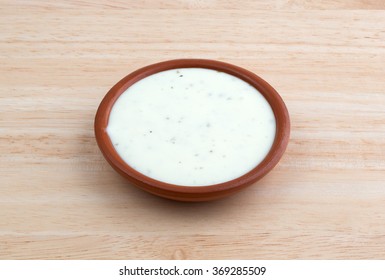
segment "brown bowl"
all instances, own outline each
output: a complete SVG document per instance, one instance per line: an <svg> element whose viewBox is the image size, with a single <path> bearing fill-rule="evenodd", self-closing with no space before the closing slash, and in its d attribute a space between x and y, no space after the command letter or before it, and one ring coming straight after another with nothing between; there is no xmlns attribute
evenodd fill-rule
<svg viewBox="0 0 385 280"><path fill-rule="evenodd" d="M221 198L236 192L248 186L262 178L265 175L276 165L281 158L288 144L290 131L290 122L288 112L283 101L277 92L265 81L253 73L242 68L226 63L217 61L200 59L180 59L162 62L147 66L133 72L125 77L112 87L101 102L96 114L94 127L96 140L102 153L111 166L120 174L138 187L153 194L166 198L182 201L206 201ZM138 81L148 76L159 72L177 68L206 68L221 71L237 77L247 82L258 90L265 98L269 103L274 113L276 120L276 135L271 149L268 154L262 162L252 170L240 177L223 183L213 185L193 187L189 186L175 185L163 182L150 178L135 170L122 160L116 151L111 142L106 130L108 123L110 112L115 102L122 93L129 87Z"/></svg>

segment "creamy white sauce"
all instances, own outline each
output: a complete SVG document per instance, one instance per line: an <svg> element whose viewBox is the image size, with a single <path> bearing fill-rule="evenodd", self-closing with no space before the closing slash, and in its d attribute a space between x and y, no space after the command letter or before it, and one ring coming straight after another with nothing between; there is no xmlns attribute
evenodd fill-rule
<svg viewBox="0 0 385 280"><path fill-rule="evenodd" d="M160 72L140 80L127 89L116 101L110 113L107 132L117 152L126 163L139 172L154 179L168 183L189 186L201 186L221 183L240 177L258 165L265 157L271 148L275 137L276 125L274 114L269 104L259 91L244 81L234 76L218 71L200 68L182 68Z"/></svg>

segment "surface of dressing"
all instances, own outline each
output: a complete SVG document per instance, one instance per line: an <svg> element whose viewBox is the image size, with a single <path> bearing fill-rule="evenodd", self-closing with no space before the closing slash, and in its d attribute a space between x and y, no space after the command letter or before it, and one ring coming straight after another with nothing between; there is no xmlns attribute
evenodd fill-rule
<svg viewBox="0 0 385 280"><path fill-rule="evenodd" d="M139 172L154 179L172 184L188 186L202 186L222 183L242 176L258 165L268 153L274 141L276 129L276 123L273 111L261 93L244 81L234 76L213 70L198 68L180 68L161 72L147 77L130 86L116 101L110 113L107 132L117 152L126 163Z"/></svg>

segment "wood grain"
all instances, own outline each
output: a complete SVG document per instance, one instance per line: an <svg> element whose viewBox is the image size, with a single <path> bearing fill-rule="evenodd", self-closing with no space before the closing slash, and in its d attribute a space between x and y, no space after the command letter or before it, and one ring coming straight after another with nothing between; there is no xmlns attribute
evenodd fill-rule
<svg viewBox="0 0 385 280"><path fill-rule="evenodd" d="M201 259L290 259L294 258L325 259L385 259L385 18L385 1L287 1L236 1L128 1L56 1L50 4L45 1L1 1L0 40L0 259L170 259L174 258ZM192 204L172 202L155 197L130 186L108 166L98 150L93 134L93 120L98 104L111 86L122 77L135 69L154 62L183 57L209 58L230 62L254 71L272 84L280 93L288 106L292 122L291 142L282 161L266 178L238 195L212 203Z"/></svg>

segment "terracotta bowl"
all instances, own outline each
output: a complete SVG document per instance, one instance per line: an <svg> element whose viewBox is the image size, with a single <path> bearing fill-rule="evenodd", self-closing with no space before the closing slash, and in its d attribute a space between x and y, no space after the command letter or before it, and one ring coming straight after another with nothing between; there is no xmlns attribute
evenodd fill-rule
<svg viewBox="0 0 385 280"><path fill-rule="evenodd" d="M157 63L144 67L126 76L110 89L102 101L97 111L94 126L96 139L100 149L106 159L115 170L129 181L138 187L153 194L166 198L182 201L206 201L221 198L239 191L257 181L267 174L278 162L281 158L288 144L290 131L290 122L288 112L283 101L277 92L265 81L253 73L242 68L226 63L212 60L194 59L179 59ZM257 166L249 172L240 177L233 180L218 184L213 185L192 187L179 185L175 185L159 181L148 177L131 168L128 164L123 161L115 150L106 131L107 126L111 109L119 96L129 87L136 82L150 75L163 71L178 68L206 68L221 71L235 76L247 82L261 92L272 108L276 119L276 135L272 148L264 160Z"/></svg>

